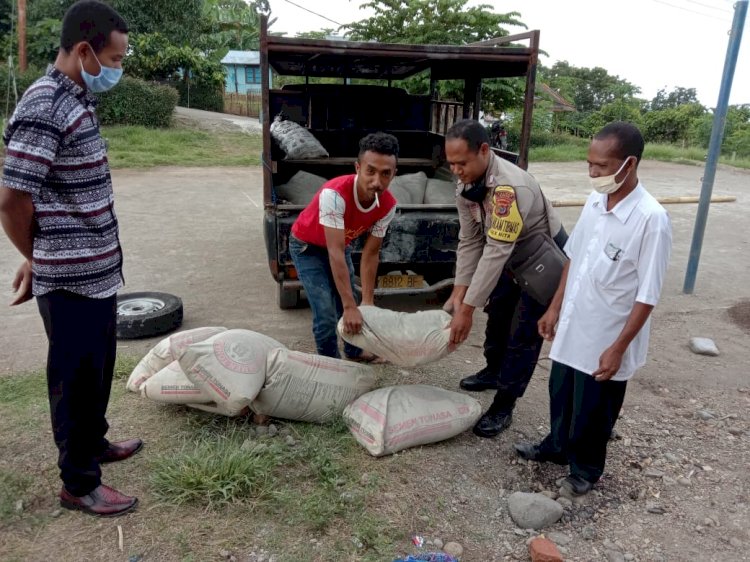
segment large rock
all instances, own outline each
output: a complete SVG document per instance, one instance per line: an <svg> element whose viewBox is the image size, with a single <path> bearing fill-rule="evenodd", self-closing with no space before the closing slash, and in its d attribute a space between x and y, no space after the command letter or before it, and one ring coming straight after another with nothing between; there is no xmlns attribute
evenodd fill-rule
<svg viewBox="0 0 750 562"><path fill-rule="evenodd" d="M714 341L708 338L699 337L695 337L690 339L690 348L693 353L710 356L719 356L719 351Z"/></svg>
<svg viewBox="0 0 750 562"><path fill-rule="evenodd" d="M508 502L511 517L518 526L524 529L532 529L539 530L554 524L563 516L564 508L557 502L541 494L534 494L530 493L516 492L509 497Z"/></svg>

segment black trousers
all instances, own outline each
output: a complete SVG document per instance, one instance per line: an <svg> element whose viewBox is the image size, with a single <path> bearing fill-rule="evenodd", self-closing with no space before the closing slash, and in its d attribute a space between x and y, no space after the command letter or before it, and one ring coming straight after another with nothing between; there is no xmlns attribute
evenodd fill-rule
<svg viewBox="0 0 750 562"><path fill-rule="evenodd" d="M597 382L592 376L560 363L553 362L549 382L551 430L540 446L541 450L563 464L569 464L571 474L576 475L590 482L597 482L603 473L606 459L606 451L611 432L619 415L626 391L627 381L615 381Z"/></svg>
<svg viewBox="0 0 750 562"><path fill-rule="evenodd" d="M109 427L105 415L109 400L116 355L116 296L100 299L88 298L65 291L54 291L36 298L49 342L47 368L48 391L54 439L59 451L58 463L61 478L67 491L76 496L86 495L101 484L101 470L94 457L103 452L108 445L105 435Z"/></svg>
<svg viewBox="0 0 750 562"><path fill-rule="evenodd" d="M539 303L523 291L508 272L504 270L484 310L488 316L485 333L484 352L488 371L496 375L499 387L493 405L494 410L508 410L513 408L515 401L523 395L529 383L536 366L544 339L539 335L537 323L546 311L546 306Z"/></svg>

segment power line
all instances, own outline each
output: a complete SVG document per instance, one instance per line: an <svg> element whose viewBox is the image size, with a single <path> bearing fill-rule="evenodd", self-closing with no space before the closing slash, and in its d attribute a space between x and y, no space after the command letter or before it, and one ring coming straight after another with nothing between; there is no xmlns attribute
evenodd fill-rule
<svg viewBox="0 0 750 562"><path fill-rule="evenodd" d="M340 27L343 25L328 17L307 8L289 0L284 0L288 3L292 5L310 13L335 24Z"/></svg>
<svg viewBox="0 0 750 562"><path fill-rule="evenodd" d="M673 8L682 10L693 14L723 22L724 23L730 23L725 19L700 12L687 8L669 3L662 0L652 0L653 2L665 5Z"/></svg>
<svg viewBox="0 0 750 562"><path fill-rule="evenodd" d="M722 8L708 4L703 3L696 0L685 0L683 1L687 2L707 8L716 10L724 13L731 14L732 12L723 8Z"/></svg>

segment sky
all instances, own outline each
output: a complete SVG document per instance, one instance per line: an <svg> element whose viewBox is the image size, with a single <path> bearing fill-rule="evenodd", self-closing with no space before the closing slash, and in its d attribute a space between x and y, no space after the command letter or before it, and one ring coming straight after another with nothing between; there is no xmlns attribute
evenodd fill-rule
<svg viewBox="0 0 750 562"><path fill-rule="evenodd" d="M504 13L515 11L520 13L519 19L531 29L540 29L540 47L550 56L541 56L542 63L548 67L558 60L567 60L570 64L581 67L601 67L641 88L640 97L651 100L662 87L670 90L675 87L695 88L700 102L710 108L717 104L733 15L733 0L486 0L482 2L471 0L467 5L490 4L495 12ZM292 4L291 0L270 0L272 17L278 18L271 29L293 36L298 32L338 27L333 23ZM343 24L366 18L369 12L358 8L363 2L356 0L293 0L296 4ZM747 18L730 97L730 104L750 103L750 18ZM511 33L522 32L523 28L509 27Z"/></svg>

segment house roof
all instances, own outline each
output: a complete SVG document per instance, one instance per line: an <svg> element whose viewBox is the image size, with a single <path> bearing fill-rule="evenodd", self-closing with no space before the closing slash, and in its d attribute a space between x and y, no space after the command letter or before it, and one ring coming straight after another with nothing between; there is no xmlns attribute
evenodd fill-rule
<svg viewBox="0 0 750 562"><path fill-rule="evenodd" d="M260 51L244 51L230 50L227 54L221 61L222 64L254 65L260 65Z"/></svg>

